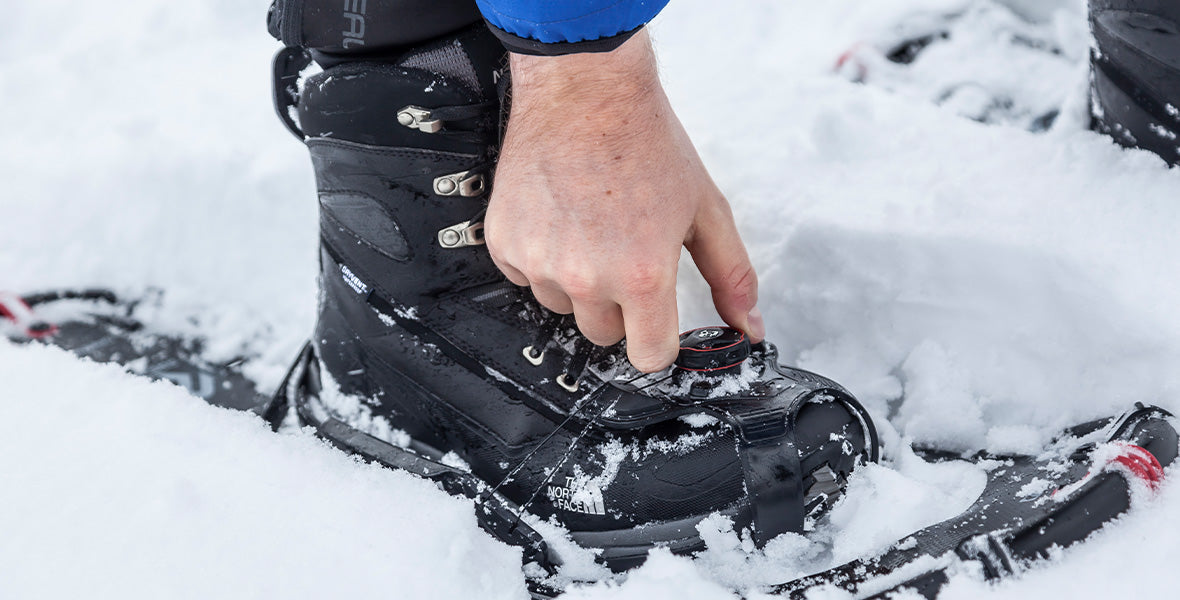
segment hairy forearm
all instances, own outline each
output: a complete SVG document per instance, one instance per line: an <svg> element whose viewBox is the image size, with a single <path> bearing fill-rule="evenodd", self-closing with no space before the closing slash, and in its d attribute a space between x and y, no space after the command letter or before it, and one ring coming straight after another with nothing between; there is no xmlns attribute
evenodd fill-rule
<svg viewBox="0 0 1180 600"><path fill-rule="evenodd" d="M608 53L592 53L547 57L512 54L511 59L513 82L513 118L527 119L537 115L559 112L569 119L566 124L601 131L603 121L614 121L617 125L606 129L614 130L625 121L640 116L633 113L633 108L651 106L655 100L661 105L666 103L660 83L653 49L646 30L642 30L617 49Z"/></svg>

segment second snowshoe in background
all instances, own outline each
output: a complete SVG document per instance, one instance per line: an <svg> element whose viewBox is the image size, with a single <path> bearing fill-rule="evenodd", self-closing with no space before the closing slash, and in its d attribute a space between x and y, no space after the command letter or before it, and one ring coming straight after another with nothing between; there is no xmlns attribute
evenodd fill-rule
<svg viewBox="0 0 1180 600"><path fill-rule="evenodd" d="M41 343L58 347L88 360L121 365L129 372L152 379L170 381L212 405L252 412L269 419L278 419L282 416L270 412L272 393L261 390L243 371L252 357L250 353L237 353L227 358L213 357L207 348L208 340L203 335L160 326L163 293L158 290L150 290L138 297L123 297L104 289L79 289L23 294L0 292L0 335L15 343ZM199 320L189 314L178 320L174 314L170 320L191 323Z"/></svg>
<svg viewBox="0 0 1180 600"><path fill-rule="evenodd" d="M967 0L945 4L939 10L912 14L869 34L837 59L836 70L848 78L945 107L962 116L985 123L1015 126L1038 132L1051 127L1068 96L1076 87L1076 65L1084 59L1089 39L1075 3L1056 0L1036 1L1008 0Z"/></svg>

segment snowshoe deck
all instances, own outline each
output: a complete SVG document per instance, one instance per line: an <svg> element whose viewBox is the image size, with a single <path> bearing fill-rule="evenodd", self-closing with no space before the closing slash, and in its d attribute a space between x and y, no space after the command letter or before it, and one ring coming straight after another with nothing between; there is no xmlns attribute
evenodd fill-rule
<svg viewBox="0 0 1180 600"><path fill-rule="evenodd" d="M771 592L801 599L809 589L832 585L854 593L859 597L882 598L903 588L911 588L927 598L934 598L953 572L974 568L990 580L1011 576L1048 557L1051 549L1068 547L1083 540L1131 508L1136 488L1154 489L1163 479L1163 469L1177 457L1177 433L1169 421L1171 414L1156 407L1139 405L1122 416L1077 426L1066 431L1040 456L998 456L982 454L971 460L991 466L986 487L974 504L960 515L909 535L880 556L854 561L827 571L777 586ZM946 455L927 451L927 457L942 460Z"/></svg>
<svg viewBox="0 0 1180 600"><path fill-rule="evenodd" d="M222 362L211 361L203 358L203 340L153 332L138 314L140 301L121 298L108 290L72 290L26 295L0 294L0 331L11 341L18 343L38 342L56 346L93 361L123 365L130 372L156 380L169 380L213 405L265 415L271 403L271 396L260 392L252 381L242 374L243 358Z"/></svg>

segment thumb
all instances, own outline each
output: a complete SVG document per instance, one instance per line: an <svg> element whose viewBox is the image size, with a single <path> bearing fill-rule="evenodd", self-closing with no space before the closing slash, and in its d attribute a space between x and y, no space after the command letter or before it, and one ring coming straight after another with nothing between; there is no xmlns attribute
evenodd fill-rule
<svg viewBox="0 0 1180 600"><path fill-rule="evenodd" d="M699 215L691 237L685 244L699 270L711 288L714 305L722 319L730 326L746 332L755 343L765 339L765 326L760 312L757 307L758 289L757 276L737 229L730 209L723 198L712 213Z"/></svg>

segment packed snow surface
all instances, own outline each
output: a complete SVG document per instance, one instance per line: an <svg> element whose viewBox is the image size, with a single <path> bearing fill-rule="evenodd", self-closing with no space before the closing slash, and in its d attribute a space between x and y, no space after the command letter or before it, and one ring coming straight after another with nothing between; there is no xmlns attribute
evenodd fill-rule
<svg viewBox="0 0 1180 600"><path fill-rule="evenodd" d="M964 450L1036 450L1060 427L1120 410L1137 400L1180 409L1180 236L1180 173L1149 153L1124 150L1086 129L1086 28L1081 0L833 0L818 2L676 0L653 26L669 94L719 185L729 196L760 275L762 311L785 360L843 382L870 408L888 445L886 464L861 470L848 496L810 538L784 535L759 554L719 516L701 525L710 548L694 561L660 552L626 579L572 590L577 599L722 599L737 589L790 578L885 547L893 540L963 509L983 485L983 471L961 464L926 465L909 450L909 442L929 442ZM311 328L315 300L316 216L310 164L270 111L269 56L278 47L263 31L266 2L130 0L119 4L47 1L9 5L0 26L0 287L14 291L101 285L132 294L163 288L162 320L170 329L208 332L217 354L255 354L250 375L273 386ZM9 598L353 598L525 598L517 551L480 533L469 503L449 497L421 480L354 461L302 432L271 433L256 419L205 405L170 384L154 383L50 349L0 344L0 597ZM953 578L944 598L1171 597L1180 586L1180 488L1173 482L1114 527L1014 581L991 587L966 573ZM685 262L679 289L683 329L715 322L704 284ZM952 32L903 69L879 55L891 42L930 28Z"/></svg>

